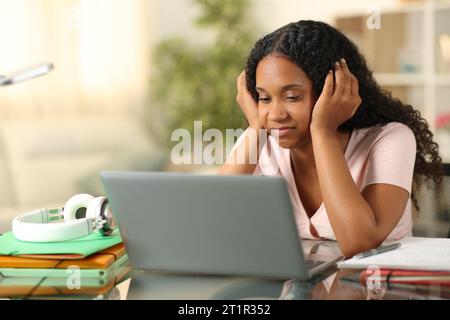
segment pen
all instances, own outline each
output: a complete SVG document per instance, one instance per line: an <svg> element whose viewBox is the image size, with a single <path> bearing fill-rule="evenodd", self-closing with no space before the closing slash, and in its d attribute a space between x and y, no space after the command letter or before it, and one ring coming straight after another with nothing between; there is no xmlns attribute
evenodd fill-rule
<svg viewBox="0 0 450 320"><path fill-rule="evenodd" d="M359 259L374 255L385 252L393 250L399 248L401 245L401 243L396 243L384 246L383 246L373 249L357 254L353 257Z"/></svg>

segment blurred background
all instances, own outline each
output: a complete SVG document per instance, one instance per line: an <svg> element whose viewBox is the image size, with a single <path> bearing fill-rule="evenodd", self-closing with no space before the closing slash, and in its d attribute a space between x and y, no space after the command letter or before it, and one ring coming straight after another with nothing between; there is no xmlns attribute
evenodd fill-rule
<svg viewBox="0 0 450 320"><path fill-rule="evenodd" d="M450 158L450 1L441 0L408 1L404 0L350 0L337 2L332 0L73 0L0 0L0 74L8 73L35 63L47 61L54 63L55 69L48 75L12 86L0 88L0 233L9 230L13 217L26 210L38 207L61 207L70 196L77 193L103 194L98 173L103 170L154 170L213 173L217 167L203 166L175 166L170 160L170 134L176 127L193 130L193 120L202 120L203 130L245 127L245 121L235 101L236 92L235 81L254 42L263 35L285 24L302 19L322 20L336 26L356 43L366 57L380 84L399 98L419 109L430 124L440 145L443 158L448 163ZM436 210L431 206L424 206L424 224L417 223L417 234L446 233L448 210L438 219L426 217Z"/></svg>

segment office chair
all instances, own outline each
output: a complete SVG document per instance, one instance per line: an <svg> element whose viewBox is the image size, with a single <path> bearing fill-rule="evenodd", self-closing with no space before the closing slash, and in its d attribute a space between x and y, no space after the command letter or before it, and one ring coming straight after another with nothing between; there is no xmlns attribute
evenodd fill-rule
<svg viewBox="0 0 450 320"><path fill-rule="evenodd" d="M434 183L430 182L424 183L422 187L418 192L417 197L420 208L418 212L413 207L413 235L421 237L431 237L450 238L450 163L444 163L443 166L444 174L442 183L438 188Z"/></svg>

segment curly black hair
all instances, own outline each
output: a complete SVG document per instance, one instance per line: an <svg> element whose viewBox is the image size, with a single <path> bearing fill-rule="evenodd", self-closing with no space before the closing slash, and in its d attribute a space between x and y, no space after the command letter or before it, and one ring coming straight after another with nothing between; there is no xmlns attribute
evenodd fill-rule
<svg viewBox="0 0 450 320"><path fill-rule="evenodd" d="M408 126L413 132L415 136L417 147L414 171L412 199L415 207L419 209L415 193L424 181L432 181L438 186L442 180L442 161L439 155L439 145L433 141L433 135L426 120L422 118L420 112L409 105L403 104L399 99L392 97L391 93L380 88L368 67L365 58L360 54L356 45L341 32L326 23L309 20L302 20L297 22L288 24L263 37L257 41L248 58L245 66L246 78L246 85L254 100L258 102L258 94L256 90L256 70L259 62L266 56L273 53L282 55L290 59L301 68L312 82L314 94L318 97L322 90L327 73L339 59L345 58L350 70L355 76L359 83L359 93L362 103L352 118L340 125L339 131L350 131L355 128L363 128L391 122L399 122Z"/></svg>

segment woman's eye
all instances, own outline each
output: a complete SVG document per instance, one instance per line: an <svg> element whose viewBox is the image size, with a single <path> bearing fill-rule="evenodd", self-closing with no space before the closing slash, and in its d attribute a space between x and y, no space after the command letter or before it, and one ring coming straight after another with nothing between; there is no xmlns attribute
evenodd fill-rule
<svg viewBox="0 0 450 320"><path fill-rule="evenodd" d="M287 100L292 101L298 101L300 98L300 96L289 96L288 95Z"/></svg>
<svg viewBox="0 0 450 320"><path fill-rule="evenodd" d="M268 98L262 97L257 100L263 103L269 103L270 102L270 98Z"/></svg>

